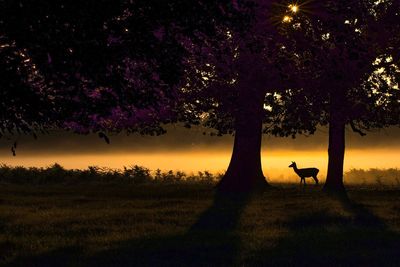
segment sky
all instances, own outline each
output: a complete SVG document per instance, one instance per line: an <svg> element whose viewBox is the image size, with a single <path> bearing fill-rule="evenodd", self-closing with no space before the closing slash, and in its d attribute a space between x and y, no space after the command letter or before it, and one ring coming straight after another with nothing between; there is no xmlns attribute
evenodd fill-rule
<svg viewBox="0 0 400 267"><path fill-rule="evenodd" d="M135 135L128 136L124 134L110 135L111 143L107 144L95 135L78 135L59 131L41 136L36 140L30 136L15 137L10 139L4 138L0 140L0 162L11 166L42 167L48 166L56 162L69 169L77 168L82 169L93 165L114 168L121 168L137 164L155 170L159 168L163 170L180 170L188 173L207 170L216 173L225 171L229 163L233 144L233 137L229 136L219 137L204 136L201 129L187 129L176 126L170 126L166 135L156 137ZM289 180L294 178L293 170L288 168L291 161L296 161L299 167L319 167L322 178L326 175L327 159L327 142L328 138L326 129L321 129L313 136L300 136L295 139L290 138L278 138L264 135L262 147L262 163L265 176L273 180ZM400 168L400 164L398 160L400 153L400 128L392 128L368 133L364 138L347 129L347 148L345 158L345 171L354 168ZM18 143L17 156L13 157L10 151L11 145L15 139Z"/></svg>

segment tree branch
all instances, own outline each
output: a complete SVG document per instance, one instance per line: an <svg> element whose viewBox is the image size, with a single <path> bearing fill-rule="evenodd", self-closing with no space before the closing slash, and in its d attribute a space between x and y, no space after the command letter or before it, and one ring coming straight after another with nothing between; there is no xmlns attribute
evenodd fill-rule
<svg viewBox="0 0 400 267"><path fill-rule="evenodd" d="M362 136L364 136L367 134L361 131L361 130L356 127L353 121L350 121L350 125L352 130L353 130L353 132L357 133Z"/></svg>

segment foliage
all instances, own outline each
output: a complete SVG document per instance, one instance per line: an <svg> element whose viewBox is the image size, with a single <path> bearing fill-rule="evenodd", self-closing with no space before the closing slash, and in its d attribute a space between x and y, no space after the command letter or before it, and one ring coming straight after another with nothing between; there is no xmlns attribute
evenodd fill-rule
<svg viewBox="0 0 400 267"><path fill-rule="evenodd" d="M192 1L173 0L168 2L162 1L87 1L83 4L79 1L23 1L4 1L1 6L2 16L3 35L28 51L31 55L31 60L46 78L47 85L57 89L57 99L61 109L57 114L65 127L80 133L103 131L139 131L143 133L156 134L164 133L161 124L176 121L177 112L176 108L180 105L180 92L184 70L187 64L188 53L195 53L191 47L195 45L199 46L207 38L218 42L218 29L236 24L238 28L244 28L248 19L246 13L238 12L237 7L227 0L211 3L200 0Z"/></svg>
<svg viewBox="0 0 400 267"><path fill-rule="evenodd" d="M300 61L298 80L294 88L289 88L280 95L278 108L279 120L267 131L275 135L295 137L298 133L314 133L318 125L329 125L328 172L324 190L344 191L343 180L343 167L345 148L345 128L348 124L354 132L365 135L364 130L389 126L392 117L398 118L398 98L399 93L398 84L400 72L397 66L400 61L398 50L399 42L399 23L400 7L398 1L378 1L363 0L359 1L339 1L305 2L299 5L299 11L292 14L282 31L294 44L293 53Z"/></svg>
<svg viewBox="0 0 400 267"><path fill-rule="evenodd" d="M351 169L345 173L345 177L346 183L351 184L374 185L378 185L385 186L383 185L400 186L400 170L392 168L388 169L380 169L372 168L367 170L361 169Z"/></svg>
<svg viewBox="0 0 400 267"><path fill-rule="evenodd" d="M293 20L281 29L295 44L293 53L298 57L301 63L295 87L281 93L277 107L279 118L270 128L267 132L280 136L293 136L297 134L309 133L313 134L319 125L333 124L332 117L351 126L352 130L363 135L363 131L388 126L390 117L394 116L398 120L398 100L399 90L394 86L400 82L400 73L398 66L400 61L398 49L399 44L399 6L398 1L381 1L377 2L367 0L363 1L329 1L299 4L299 12L291 15Z"/></svg>
<svg viewBox="0 0 400 267"><path fill-rule="evenodd" d="M282 41L275 28L275 14L278 10L265 14L272 5L266 1L220 1L216 3L176 0L167 2L147 1L86 1L84 5L78 1L63 3L56 1L23 1L2 2L3 21L3 35L30 54L30 60L43 75L48 87L55 91L57 103L61 109L57 114L65 127L80 133L123 130L154 134L163 133L162 124L181 121L187 126L200 123L218 130L220 134L233 132L236 111L244 105L239 92L245 84L249 88L254 87L255 92L250 94L262 95L266 89L255 88L253 83L265 83L268 90L273 90L285 83L280 77L291 70L289 54L281 49ZM250 69L256 76L248 76ZM269 116L265 116L265 122L270 122Z"/></svg>
<svg viewBox="0 0 400 267"><path fill-rule="evenodd" d="M15 184L71 184L94 183L103 183L141 184L145 184L162 183L166 184L185 183L198 183L213 184L221 178L221 174L213 174L207 171L201 172L197 174L187 174L181 171L174 171L170 170L164 172L158 169L153 172L149 169L141 166L135 165L130 167L126 167L122 170L106 168L107 167L90 166L86 169L82 170L77 169L69 170L56 163L46 168L31 167L27 168L21 166L13 167L5 165L1 165L0 170L0 182Z"/></svg>
<svg viewBox="0 0 400 267"><path fill-rule="evenodd" d="M1 21L0 19L0 138L4 135L23 134L29 134L37 132L42 132L47 129L55 126L53 120L54 116L59 110L55 103L55 92L48 85L43 75L34 62L32 62L32 58L29 50L19 47L14 41L3 35Z"/></svg>

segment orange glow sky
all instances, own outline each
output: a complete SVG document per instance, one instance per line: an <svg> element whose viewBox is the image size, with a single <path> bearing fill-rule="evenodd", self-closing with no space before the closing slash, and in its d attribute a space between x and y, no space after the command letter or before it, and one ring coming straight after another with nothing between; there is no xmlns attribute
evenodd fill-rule
<svg viewBox="0 0 400 267"><path fill-rule="evenodd" d="M163 170L181 170L189 173L201 170L208 170L214 172L223 172L228 165L230 158L230 151L220 151L206 150L208 151L176 152L128 153L80 154L32 155L19 155L16 157L6 156L0 157L1 162L6 164L13 165L33 166L42 167L50 165L56 162L67 168L84 168L95 165L100 166L106 166L112 168L121 168L135 164L145 166L153 170L159 168ZM295 160L299 167L317 167L321 170L319 175L322 179L326 176L327 154L325 151L309 151L277 150L268 151L264 149L262 161L264 173L270 180L289 180L293 178L293 174L292 170L288 168L291 160ZM400 167L398 159L400 151L396 150L383 150L375 149L366 151L362 150L349 150L346 152L345 165L345 169L356 168L383 168Z"/></svg>
<svg viewBox="0 0 400 267"><path fill-rule="evenodd" d="M43 167L48 166L56 162L67 168L86 168L93 165L114 168L121 168L135 164L144 166L153 170L159 168L163 170L180 170L188 173L207 170L215 173L225 171L229 163L233 141L232 137L204 137L201 131L191 131L179 129L175 129L165 136L157 137L125 136L111 136L111 142L110 146L95 136L80 136L62 133L57 133L34 140L26 137L17 139L18 143L17 156L13 158L9 150L12 139L8 140L2 139L0 143L0 163L11 165ZM316 167L320 169L320 178L325 179L327 163L327 136L326 131L319 131L315 136L292 139L288 138L275 138L264 135L262 151L262 162L265 176L272 181L287 181L295 179L292 169L287 168L291 161L296 161L299 167ZM400 168L399 158L400 150L398 143L399 129L367 134L364 138L351 133L347 133L347 147L345 159L345 171L354 168Z"/></svg>

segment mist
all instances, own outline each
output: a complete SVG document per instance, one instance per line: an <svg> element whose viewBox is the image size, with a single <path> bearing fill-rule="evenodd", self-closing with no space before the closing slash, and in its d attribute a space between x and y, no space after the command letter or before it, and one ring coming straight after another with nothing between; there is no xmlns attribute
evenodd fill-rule
<svg viewBox="0 0 400 267"><path fill-rule="evenodd" d="M167 134L159 136L142 136L138 134L127 135L123 133L117 134L107 134L112 143L108 144L95 134L79 135L73 133L61 131L52 131L48 134L40 135L37 140L30 136L23 135L15 137L4 137L0 139L0 153L2 157L11 156L10 147L15 140L18 144L18 149L17 153L20 155L67 154L93 154L116 153L150 153L163 151L166 152L186 152L216 150L231 151L233 143L233 136L227 135L220 137L204 135L205 129L199 128L188 129L177 126L171 126L167 128ZM263 136L263 150L279 150L308 151L327 150L328 140L328 130L320 127L314 135L307 136L299 135L294 139L290 137L283 138L266 135ZM384 149L395 149L400 148L400 142L397 140L400 135L400 128L395 127L369 132L365 136L361 136L347 129L346 138L346 148L359 150Z"/></svg>
<svg viewBox="0 0 400 267"><path fill-rule="evenodd" d="M94 134L88 135L80 135L59 131L54 131L47 135L42 135L36 140L30 136L24 136L1 139L0 162L11 166L44 167L57 163L69 169L83 169L89 166L100 166L121 169L125 166L139 165L144 166L152 170L178 170L193 173L206 170L216 173L223 173L229 164L233 143L233 136L213 137L203 134L204 130L199 128L189 129L176 126L168 128L168 133L162 136L147 136L119 134L109 134L112 143L108 144ZM299 179L288 166L291 161L296 161L299 168L306 167L316 167L320 169L319 177L324 180L326 175L327 159L327 145L328 137L326 129L319 129L314 136L299 136L295 138L280 138L264 135L262 147L262 163L265 176L271 181L295 182ZM392 128L369 133L364 138L347 130L347 145L344 170L379 168L383 169L400 167L398 160L400 149L398 142L399 128ZM17 156L13 158L10 148L14 141L18 142Z"/></svg>

